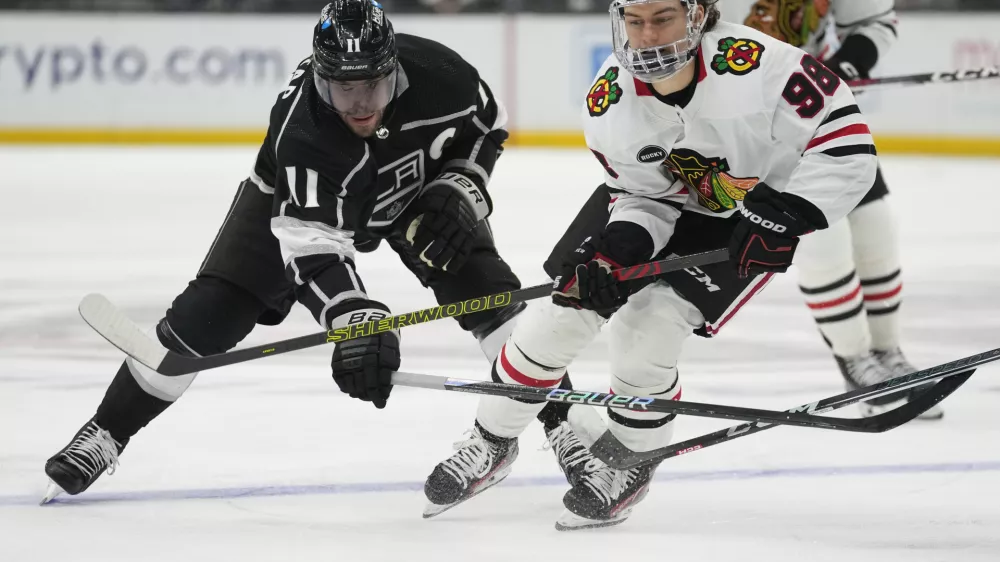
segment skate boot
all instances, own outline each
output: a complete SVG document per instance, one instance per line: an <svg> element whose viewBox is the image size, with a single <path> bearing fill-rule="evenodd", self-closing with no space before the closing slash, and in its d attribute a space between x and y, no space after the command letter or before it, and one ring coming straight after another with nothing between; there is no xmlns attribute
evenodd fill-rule
<svg viewBox="0 0 1000 562"><path fill-rule="evenodd" d="M626 470L615 469L595 458L584 464L578 483L564 495L563 502L566 509L555 524L556 530L565 531L610 526L622 523L629 517L634 507L646 496L654 472L659 463Z"/></svg>
<svg viewBox="0 0 1000 562"><path fill-rule="evenodd" d="M918 369L908 361L898 347L890 350L873 350L872 354L880 364L890 372L893 378L907 375L916 372ZM944 412L939 403L918 416L918 419L929 420L938 420L943 418ZM907 391L907 398L926 389L934 383L930 383Z"/></svg>
<svg viewBox="0 0 1000 562"><path fill-rule="evenodd" d="M871 352L853 357L834 356L849 391L854 390L882 382L893 378L893 373L879 362ZM908 391L901 391L857 404L863 417L869 417L874 416L897 407L905 403Z"/></svg>
<svg viewBox="0 0 1000 562"><path fill-rule="evenodd" d="M477 424L468 432L469 438L454 444L456 452L453 456L436 466L425 482L425 494L428 500L422 517L427 518L435 516L465 501L500 482L510 473L512 464L518 454L518 443L516 438L504 438L495 436Z"/></svg>
<svg viewBox="0 0 1000 562"><path fill-rule="evenodd" d="M553 448L559 466L571 486L576 486L584 474L586 464L595 458L581 441L568 421L564 421L552 429L546 429L547 443L543 445L543 449Z"/></svg>
<svg viewBox="0 0 1000 562"><path fill-rule="evenodd" d="M82 427L67 446L46 461L45 470L51 481L41 504L47 503L63 492L73 495L79 494L87 489L106 471L112 475L118 465L118 458L129 440L127 439L120 443L113 439L109 432L101 428L93 418Z"/></svg>

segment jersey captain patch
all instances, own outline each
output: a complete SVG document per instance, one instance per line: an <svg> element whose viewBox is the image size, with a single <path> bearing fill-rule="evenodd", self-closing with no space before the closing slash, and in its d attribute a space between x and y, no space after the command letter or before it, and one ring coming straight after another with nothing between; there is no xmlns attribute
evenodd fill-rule
<svg viewBox="0 0 1000 562"><path fill-rule="evenodd" d="M674 149L663 164L683 183L697 192L700 205L714 213L723 213L736 209L736 202L743 200L747 192L757 184L760 179L755 177L739 178L729 174L730 169L726 158L707 158L692 150L686 149Z"/></svg>
<svg viewBox="0 0 1000 562"><path fill-rule="evenodd" d="M623 92L621 88L616 82L619 76L619 67L610 67L595 83L591 88L587 96L587 106L590 115L595 117L605 115L611 105L616 103L621 99Z"/></svg>
<svg viewBox="0 0 1000 562"><path fill-rule="evenodd" d="M714 71L720 75L730 73L740 76L747 74L758 68L764 51L764 46L750 39L739 39L731 37L727 37L720 40L718 49L722 54L715 55L711 65Z"/></svg>

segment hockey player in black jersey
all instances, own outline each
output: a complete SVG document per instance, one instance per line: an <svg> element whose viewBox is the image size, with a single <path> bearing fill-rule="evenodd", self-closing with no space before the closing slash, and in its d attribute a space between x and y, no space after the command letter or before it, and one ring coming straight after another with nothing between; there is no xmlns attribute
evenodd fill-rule
<svg viewBox="0 0 1000 562"><path fill-rule="evenodd" d="M175 352L192 356L224 353L242 340L257 324L273 325L282 321L296 301L306 306L322 326L329 328L390 316L388 308L368 294L354 263L355 252L373 252L383 241L442 304L520 288L519 281L498 254L486 219L493 208L486 185L507 136L505 111L474 67L448 48L423 38L395 33L381 6L373 0L336 0L324 8L313 34L313 55L300 64L271 110L269 129L249 178L242 182L226 218L197 275L174 301L154 330L161 345ZM48 460L44 468L52 483L43 503L62 491L76 495L89 487L105 470L112 473L128 440L185 393L196 375L165 377L128 358L119 368L96 413L63 449ZM391 393L390 376L400 365L400 334L385 333L337 343L332 356L332 376L342 391L383 409ZM476 337L491 362L510 333L518 306L458 317L459 326Z"/></svg>

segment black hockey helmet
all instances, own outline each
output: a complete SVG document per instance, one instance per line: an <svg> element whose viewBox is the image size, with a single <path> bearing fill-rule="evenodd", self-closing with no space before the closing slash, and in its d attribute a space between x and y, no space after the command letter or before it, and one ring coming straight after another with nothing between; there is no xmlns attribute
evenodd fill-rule
<svg viewBox="0 0 1000 562"><path fill-rule="evenodd" d="M366 115L383 108L391 101L395 88L398 60L393 28L377 0L335 0L323 8L320 19L314 29L312 63L316 87L321 99L339 113L349 115Z"/></svg>

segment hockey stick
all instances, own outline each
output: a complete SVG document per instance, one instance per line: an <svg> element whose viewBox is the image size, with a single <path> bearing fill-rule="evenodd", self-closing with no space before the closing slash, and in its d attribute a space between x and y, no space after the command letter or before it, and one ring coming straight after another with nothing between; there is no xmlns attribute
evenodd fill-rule
<svg viewBox="0 0 1000 562"><path fill-rule="evenodd" d="M1000 359L1000 348L989 351L968 357L886 381L877 385L830 397L820 401L790 409L789 412L807 410L818 414L845 407L871 397L858 397L857 393L899 381L909 381L905 384L899 384L889 393L911 387L936 378L944 379L921 391L902 406L868 419L875 420L888 431L913 419L940 402L968 380L975 371L977 366ZM696 437L662 448L647 452L631 451L607 431L590 448L593 454L614 468L625 469L641 465L655 463L738 438L776 427L769 423L746 423Z"/></svg>
<svg viewBox="0 0 1000 562"><path fill-rule="evenodd" d="M906 75L853 80L846 82L852 90L875 86L894 85L917 85L933 83L950 83L992 79L1000 77L1000 68L987 68Z"/></svg>
<svg viewBox="0 0 1000 562"><path fill-rule="evenodd" d="M381 333L404 327L508 306L517 303L548 296L552 293L552 285L547 283L535 286L434 307L365 323L352 324L345 327L267 344L204 357L188 357L167 350L139 329L140 328L101 294L89 294L80 302L79 311L84 320L96 331L113 345L144 365L163 375L178 376L312 347ZM727 248L681 257L674 257L613 271L618 280L632 280L724 261L729 258Z"/></svg>
<svg viewBox="0 0 1000 562"><path fill-rule="evenodd" d="M738 420L767 425L774 424L866 433L881 433L899 426L934 405L937 400L920 409L913 408L904 411L899 408L868 418L839 418L814 415L862 401L880 397L918 386L929 381L950 376L932 369L895 378L785 411L780 411L645 397L618 395L611 393L544 388L403 372L393 373L391 381L395 385L489 395L526 400L569 403L628 410L640 412L654 412L701 417ZM595 454L613 466L614 459L620 458L610 440L615 438L608 431L591 447ZM609 451L603 455L597 455L595 448ZM958 385L964 383L967 378L955 377L961 379Z"/></svg>

